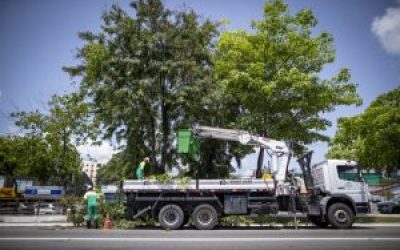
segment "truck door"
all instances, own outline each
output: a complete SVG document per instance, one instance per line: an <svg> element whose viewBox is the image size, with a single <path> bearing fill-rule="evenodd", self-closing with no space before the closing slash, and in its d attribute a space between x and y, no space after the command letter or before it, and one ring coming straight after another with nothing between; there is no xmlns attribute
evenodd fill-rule
<svg viewBox="0 0 400 250"><path fill-rule="evenodd" d="M354 165L336 165L336 175L331 176L336 176L336 186L332 188L334 193L338 193L345 194L349 196L357 203L368 202L368 199L366 189L366 185L363 180L362 176L358 167Z"/></svg>

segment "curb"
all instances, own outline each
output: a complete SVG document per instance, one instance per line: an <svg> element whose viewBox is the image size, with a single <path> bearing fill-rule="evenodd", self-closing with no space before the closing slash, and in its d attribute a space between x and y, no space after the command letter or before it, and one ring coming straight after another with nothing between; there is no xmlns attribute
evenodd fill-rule
<svg viewBox="0 0 400 250"><path fill-rule="evenodd" d="M265 224L266 225L253 224L247 225L227 226L221 226L219 227L226 228L246 227L251 228L268 228L275 229L273 228L294 229L295 227L296 226L278 223L276 224L271 225ZM354 222L353 227L400 227L400 223L355 223ZM310 223L308 224L304 224L302 223L297 225L299 229L304 228L315 228L322 229L324 228L319 228L314 225Z"/></svg>
<svg viewBox="0 0 400 250"><path fill-rule="evenodd" d="M13 223L1 222L0 227L53 227L70 228L74 228L73 223L68 222L60 223L48 223L50 222L44 223ZM247 228L262 229L295 229L295 226L290 226L283 224L265 225L253 224L248 225L226 226L218 226L218 228L225 229ZM352 227L366 227L370 228L379 227L400 227L400 223L354 223ZM311 224L299 224L297 229L319 228ZM160 229L160 227L154 226L153 229ZM80 226L75 228L81 228ZM135 230L134 228L129 230ZM141 228L136 228L139 229ZM327 228L330 229L332 228Z"/></svg>
<svg viewBox="0 0 400 250"><path fill-rule="evenodd" d="M42 223L13 223L1 222L0 225L0 227L73 227L73 223L48 223L50 222Z"/></svg>
<svg viewBox="0 0 400 250"><path fill-rule="evenodd" d="M67 216L65 215L42 215L36 216L38 215L30 216L17 216L11 215L13 216L7 215L9 216L0 216L0 223L66 223L67 221Z"/></svg>

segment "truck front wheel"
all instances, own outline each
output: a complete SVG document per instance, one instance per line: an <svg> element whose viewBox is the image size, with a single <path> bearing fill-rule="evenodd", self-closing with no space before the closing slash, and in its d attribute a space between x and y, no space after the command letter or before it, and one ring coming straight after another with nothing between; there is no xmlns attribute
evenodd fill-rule
<svg viewBox="0 0 400 250"><path fill-rule="evenodd" d="M347 205L343 203L336 203L331 205L328 209L328 219L332 226L339 229L343 229L350 228L352 225L354 221L354 214L350 207Z"/></svg>
<svg viewBox="0 0 400 250"><path fill-rule="evenodd" d="M170 230L174 230L179 228L182 226L184 219L184 213L180 207L176 205L170 204L162 207L159 213L158 219L161 226L165 229Z"/></svg>
<svg viewBox="0 0 400 250"><path fill-rule="evenodd" d="M218 215L216 209L212 206L208 204L202 204L197 206L194 210L192 214L192 222L198 230L209 230L214 228L218 222Z"/></svg>

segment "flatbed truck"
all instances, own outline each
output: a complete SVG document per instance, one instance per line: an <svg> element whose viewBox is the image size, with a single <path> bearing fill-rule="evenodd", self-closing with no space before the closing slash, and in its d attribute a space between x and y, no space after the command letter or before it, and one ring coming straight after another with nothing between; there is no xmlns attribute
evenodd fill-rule
<svg viewBox="0 0 400 250"><path fill-rule="evenodd" d="M355 162L343 160L328 160L311 166L311 152L298 159L304 178L290 176L288 169L291 152L285 142L277 141L267 138L252 135L244 131L200 126L192 129L193 135L202 138L212 138L239 142L244 145L258 146L262 149L268 150L272 160L271 169L272 179L252 178L230 179L196 179L183 184L173 180L166 183L161 183L154 180L126 180L121 183L123 192L126 197L126 219L135 219L144 215L151 216L157 220L163 228L171 230L178 229L187 224L190 218L193 225L200 230L207 230L212 229L218 224L218 220L224 216L231 215L261 215L276 214L280 211L294 211L299 210L307 214L310 221L319 227L326 227L330 225L335 228L343 229L351 227L357 214L369 212L368 193L368 186L363 180L360 170ZM360 178L356 180L345 179L346 173L358 173Z"/></svg>

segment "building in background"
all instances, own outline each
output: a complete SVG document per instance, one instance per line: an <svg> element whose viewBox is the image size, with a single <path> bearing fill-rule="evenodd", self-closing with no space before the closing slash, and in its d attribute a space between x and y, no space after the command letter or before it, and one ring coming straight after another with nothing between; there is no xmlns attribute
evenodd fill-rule
<svg viewBox="0 0 400 250"><path fill-rule="evenodd" d="M97 172L101 165L101 164L96 161L83 161L83 165L82 170L90 179L92 182L94 187L96 186L97 176Z"/></svg>

